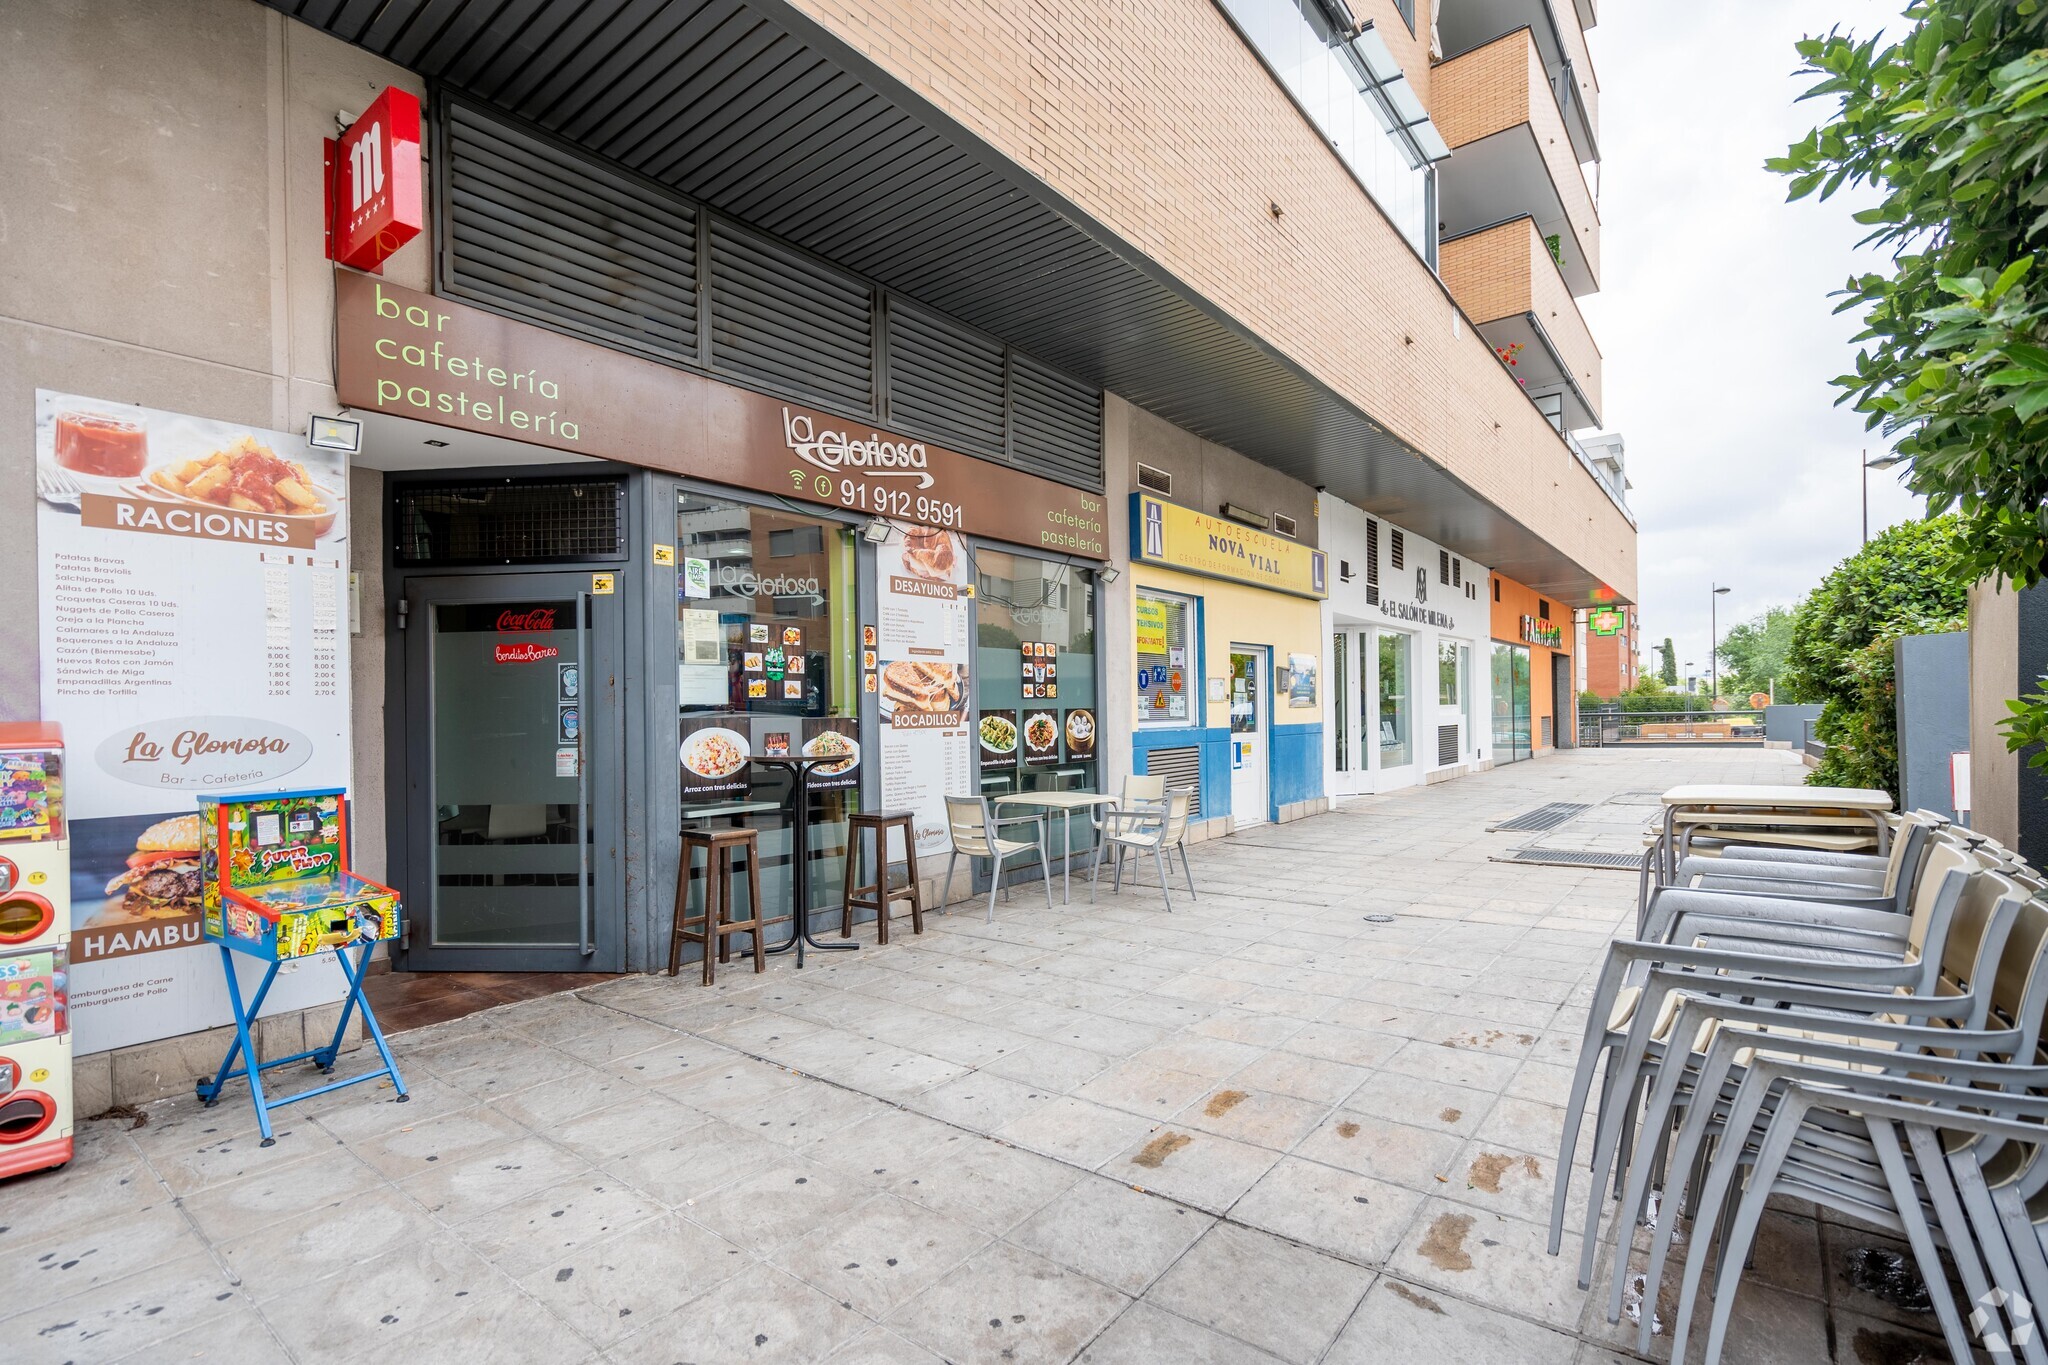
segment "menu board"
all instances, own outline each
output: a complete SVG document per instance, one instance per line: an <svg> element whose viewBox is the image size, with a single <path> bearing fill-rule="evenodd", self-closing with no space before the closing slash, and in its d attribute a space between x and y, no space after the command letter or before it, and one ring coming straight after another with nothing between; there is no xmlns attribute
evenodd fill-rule
<svg viewBox="0 0 2048 1365"><path fill-rule="evenodd" d="M893 522L890 539L878 548L878 616L876 638L881 709L881 798L884 808L911 810L919 855L944 852L949 844L944 797L977 793L975 740L968 721L970 567L964 544L956 533Z"/></svg>
<svg viewBox="0 0 2048 1365"><path fill-rule="evenodd" d="M1019 742L1017 711L1010 709L983 709L979 723L978 734L981 770L985 772L1007 771L1016 767Z"/></svg>
<svg viewBox="0 0 2048 1365"><path fill-rule="evenodd" d="M77 1051L86 1054L226 1024L232 1019L217 953L201 939L199 795L346 786L350 776L346 587L348 522L346 459L291 434L39 389L35 417L42 718L62 725L70 757L65 779L72 840L71 1014ZM278 978L264 1012L300 1010L341 998L340 972L307 970Z"/></svg>
<svg viewBox="0 0 2048 1365"><path fill-rule="evenodd" d="M748 792L751 782L752 743L748 735L732 727L732 722L745 723L745 717L685 717L680 722L680 751L682 798L685 802L718 796L737 796Z"/></svg>
<svg viewBox="0 0 2048 1365"><path fill-rule="evenodd" d="M1075 708L1065 713L1063 726L1068 760L1077 763L1089 762L1095 758L1097 728L1095 715L1092 709Z"/></svg>
<svg viewBox="0 0 2048 1365"><path fill-rule="evenodd" d="M1020 643L1021 667L1021 696L1027 700L1051 699L1058 697L1057 674L1057 644L1043 641L1026 641Z"/></svg>

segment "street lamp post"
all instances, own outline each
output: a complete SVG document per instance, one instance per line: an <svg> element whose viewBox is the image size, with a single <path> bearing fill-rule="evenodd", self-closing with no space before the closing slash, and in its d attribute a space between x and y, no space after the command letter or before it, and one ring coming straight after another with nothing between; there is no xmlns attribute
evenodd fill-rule
<svg viewBox="0 0 2048 1365"><path fill-rule="evenodd" d="M1867 545L1869 541L1868 520L1868 470L1873 469L1889 469L1905 461L1907 457L1894 453L1881 456L1874 460L1868 459L1866 450L1859 453L1859 460L1862 466L1861 478L1862 488L1862 544Z"/></svg>
<svg viewBox="0 0 2048 1365"><path fill-rule="evenodd" d="M1718 647L1717 614L1718 597L1732 592L1729 587L1710 584L1710 669L1712 680L1711 684L1710 703L1718 698Z"/></svg>

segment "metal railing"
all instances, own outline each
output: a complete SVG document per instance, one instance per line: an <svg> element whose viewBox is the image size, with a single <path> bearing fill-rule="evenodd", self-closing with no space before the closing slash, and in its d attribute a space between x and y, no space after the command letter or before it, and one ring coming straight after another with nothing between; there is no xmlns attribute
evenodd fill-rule
<svg viewBox="0 0 2048 1365"><path fill-rule="evenodd" d="M1690 745L1723 744L1762 746L1765 732L1763 715L1758 710L1625 712L1605 709L1580 711L1579 740L1581 747L1608 747L1624 745Z"/></svg>

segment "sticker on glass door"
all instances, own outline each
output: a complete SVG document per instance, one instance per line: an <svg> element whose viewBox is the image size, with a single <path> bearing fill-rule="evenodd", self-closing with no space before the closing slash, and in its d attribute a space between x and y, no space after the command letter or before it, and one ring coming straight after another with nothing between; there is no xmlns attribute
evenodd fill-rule
<svg viewBox="0 0 2048 1365"><path fill-rule="evenodd" d="M1269 652L1265 646L1232 645L1229 657L1228 700L1232 753L1231 810L1233 827L1268 822L1268 730L1270 722Z"/></svg>

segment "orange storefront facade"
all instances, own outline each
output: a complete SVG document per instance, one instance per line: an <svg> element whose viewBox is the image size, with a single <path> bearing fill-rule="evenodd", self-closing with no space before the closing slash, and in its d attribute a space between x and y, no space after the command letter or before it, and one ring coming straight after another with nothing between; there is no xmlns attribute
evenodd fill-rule
<svg viewBox="0 0 2048 1365"><path fill-rule="evenodd" d="M1572 746L1576 737L1572 615L1517 581L1491 574L1491 670L1492 760L1498 764L1529 758L1555 748Z"/></svg>

